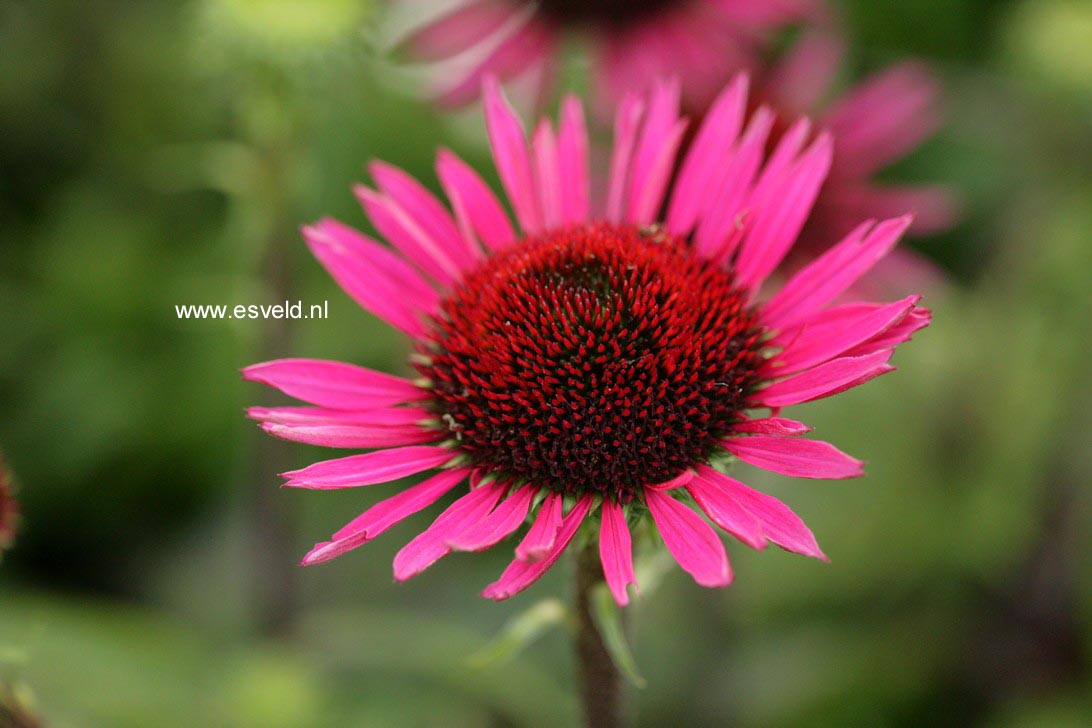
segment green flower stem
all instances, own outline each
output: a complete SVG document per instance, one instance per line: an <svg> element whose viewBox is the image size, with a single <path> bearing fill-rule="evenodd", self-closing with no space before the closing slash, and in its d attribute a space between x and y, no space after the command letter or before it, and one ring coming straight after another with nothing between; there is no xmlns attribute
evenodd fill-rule
<svg viewBox="0 0 1092 728"><path fill-rule="evenodd" d="M590 542L578 553L576 569L575 600L575 612L577 620L576 647L581 694L586 725L590 728L617 728L624 725L622 704L623 690L623 677L612 659L596 626L594 615L594 590L603 583L602 570L595 542Z"/></svg>

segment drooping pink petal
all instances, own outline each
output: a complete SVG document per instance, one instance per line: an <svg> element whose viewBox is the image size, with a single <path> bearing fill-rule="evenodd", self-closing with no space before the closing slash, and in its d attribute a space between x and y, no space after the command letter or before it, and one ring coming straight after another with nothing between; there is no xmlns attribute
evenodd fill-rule
<svg viewBox="0 0 1092 728"><path fill-rule="evenodd" d="M837 357L863 343L876 338L903 320L914 309L921 296L914 295L890 304L852 303L828 309L800 325L797 331L783 332L773 340L775 346L784 343L785 349L767 362L766 369L772 376L782 376L807 369Z"/></svg>
<svg viewBox="0 0 1092 728"><path fill-rule="evenodd" d="M782 261L798 237L830 168L833 151L831 138L825 134L819 137L779 184L773 185L768 198L756 203L756 218L742 243L734 269L739 284L756 292L765 279Z"/></svg>
<svg viewBox="0 0 1092 728"><path fill-rule="evenodd" d="M471 238L463 236L448 211L441 202L418 181L401 169L379 161L369 163L369 169L380 190L399 205L444 251L464 269L472 267L483 254Z"/></svg>
<svg viewBox="0 0 1092 728"><path fill-rule="evenodd" d="M901 218L887 220L873 227L868 223L863 224L818 258L795 274L761 310L763 323L771 330L779 330L816 315L831 301L847 289L893 248L910 223L909 215Z"/></svg>
<svg viewBox="0 0 1092 728"><path fill-rule="evenodd" d="M482 0L458 6L438 18L431 20L398 44L419 59L426 62L436 62L452 57L484 41L501 29L520 13L517 6L495 0Z"/></svg>
<svg viewBox="0 0 1092 728"><path fill-rule="evenodd" d="M590 509L593 499L591 495L584 495L564 518L557 532L555 541L552 547L539 561L523 561L517 558L510 564L497 581L487 586L481 595L496 601L502 601L518 594L536 581L550 569L566 548Z"/></svg>
<svg viewBox="0 0 1092 728"><path fill-rule="evenodd" d="M518 489L500 503L490 514L475 525L447 541L447 546L456 551L479 551L487 549L498 543L522 525L532 502L539 490L538 486L527 484Z"/></svg>
<svg viewBox="0 0 1092 728"><path fill-rule="evenodd" d="M844 479L863 475L863 463L823 441L755 435L753 436L728 438L721 443L723 447L744 461L754 466L789 476L822 479Z"/></svg>
<svg viewBox="0 0 1092 728"><path fill-rule="evenodd" d="M732 426L733 431L741 433L760 434L788 437L803 435L814 429L797 421L779 417L769 417L769 418L746 420Z"/></svg>
<svg viewBox="0 0 1092 728"><path fill-rule="evenodd" d="M469 471L465 467L443 471L372 506L334 534L331 541L318 543L302 560L301 565L311 565L326 562L366 543L408 517L431 505L465 479Z"/></svg>
<svg viewBox="0 0 1092 728"><path fill-rule="evenodd" d="M454 502L423 532L413 539L395 555L393 566L394 578L398 581L405 581L422 572L452 550L447 543L485 518L508 489L507 483L494 481L472 490Z"/></svg>
<svg viewBox="0 0 1092 728"><path fill-rule="evenodd" d="M778 499L750 488L742 483L707 466L699 466L699 473L707 482L714 483L723 491L731 495L734 500L749 511L760 523L764 536L777 545L790 551L824 560L828 560L819 547L812 532L796 514Z"/></svg>
<svg viewBox="0 0 1092 728"><path fill-rule="evenodd" d="M634 147L644 110L644 99L636 93L628 93L623 99L616 115L614 129L614 144L610 161L606 210L606 220L613 222L620 222L628 205L627 194L627 183L630 177L631 160L634 154Z"/></svg>
<svg viewBox="0 0 1092 728"><path fill-rule="evenodd" d="M622 506L611 500L605 499L601 507L602 517L600 530L599 549L605 580L616 602L621 606L627 605L629 601L627 585L636 583L633 564L631 538Z"/></svg>
<svg viewBox="0 0 1092 728"><path fill-rule="evenodd" d="M504 96L496 79L488 78L484 85L484 99L486 122L494 159L497 169L523 232L536 232L542 228L542 216L538 205L532 165L522 124Z"/></svg>
<svg viewBox="0 0 1092 728"><path fill-rule="evenodd" d="M753 394L752 401L760 406L778 408L815 400L834 395L860 385L876 377L896 369L887 363L894 352L889 349L865 356L837 358L804 372L777 382Z"/></svg>
<svg viewBox="0 0 1092 728"><path fill-rule="evenodd" d="M260 425L266 432L281 439L326 447L363 449L374 448L382 448L438 442L444 438L444 434L435 430L412 425L388 426L356 425L317 425L283 424L267 422Z"/></svg>
<svg viewBox="0 0 1092 728"><path fill-rule="evenodd" d="M700 508L715 524L747 545L757 550L765 549L766 540L760 523L757 518L746 509L715 481L698 475L687 484L686 488Z"/></svg>
<svg viewBox="0 0 1092 728"><path fill-rule="evenodd" d="M464 236L474 235L486 246L495 252L515 241L515 233L506 213L490 189L473 169L452 152L442 148L438 154L436 168L439 179L451 203Z"/></svg>
<svg viewBox="0 0 1092 728"><path fill-rule="evenodd" d="M375 409L403 403L427 399L429 395L427 391L402 378L340 362L314 359L281 359L253 365L242 370L244 379L263 383L276 388L288 395L316 405L338 409Z"/></svg>
<svg viewBox="0 0 1092 728"><path fill-rule="evenodd" d="M355 185L354 192L376 230L411 262L445 287L449 287L462 275L463 267L457 260L394 200L363 185Z"/></svg>
<svg viewBox="0 0 1092 728"><path fill-rule="evenodd" d="M562 103L558 140L559 169L562 195L562 223L568 225L587 221L590 210L589 202L588 135L584 117L583 106L575 96L567 96Z"/></svg>
<svg viewBox="0 0 1092 728"><path fill-rule="evenodd" d="M666 220L667 227L671 232L682 235L688 234L694 227L700 213L709 203L714 187L710 184L716 170L726 164L742 127L747 95L748 77L740 73L721 93L714 102L702 123L680 169L677 181L674 185L671 202Z"/></svg>
<svg viewBox="0 0 1092 728"><path fill-rule="evenodd" d="M733 576L724 546L714 530L695 512L671 496L660 491L645 488L644 496L653 519L669 551L682 568L689 573L699 585L710 587L723 587L731 583Z"/></svg>
<svg viewBox="0 0 1092 728"><path fill-rule="evenodd" d="M299 470L283 473L289 479L284 486L314 489L334 489L369 485L386 482L418 473L433 468L442 466L458 455L455 451L445 447L416 445L379 451L319 462Z"/></svg>
<svg viewBox="0 0 1092 728"><path fill-rule="evenodd" d="M644 488L664 491L684 486L687 483L694 477L694 471L687 469L668 481L656 484L646 484Z"/></svg>
<svg viewBox="0 0 1092 728"><path fill-rule="evenodd" d="M524 538L515 550L516 558L521 561L537 561L542 559L553 547L563 519L562 515L563 501L562 497L556 492L550 492L544 500L533 523Z"/></svg>
<svg viewBox="0 0 1092 728"><path fill-rule="evenodd" d="M421 314L432 315L438 310L439 295L402 259L391 251L351 229L332 220L324 220L311 226L304 227L302 232L312 252L341 287L361 306L396 328L412 336L422 336L426 330L421 318Z"/></svg>

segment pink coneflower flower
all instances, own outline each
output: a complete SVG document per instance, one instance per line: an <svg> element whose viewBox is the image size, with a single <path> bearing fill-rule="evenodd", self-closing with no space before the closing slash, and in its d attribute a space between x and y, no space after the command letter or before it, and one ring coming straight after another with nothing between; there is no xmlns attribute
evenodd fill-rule
<svg viewBox="0 0 1092 728"><path fill-rule="evenodd" d="M830 132L835 140L835 152L830 172L795 253L814 254L849 232L861 219L886 217L911 212L915 218L907 234L930 235L949 229L957 218L955 194L949 189L938 185L896 185L879 182L875 177L891 164L905 158L938 130L940 124L939 85L929 68L918 62L905 62L873 74L839 97L831 99L831 91L845 53L840 37L827 29L807 31L758 83L755 101L769 105L783 119L809 114L817 119L817 126ZM939 275L934 265L908 249L897 249L871 273L870 282L880 287L919 290Z"/></svg>
<svg viewBox="0 0 1092 728"><path fill-rule="evenodd" d="M414 339L417 381L338 362L300 359L267 362L244 369L245 378L272 385L310 406L250 410L270 434L311 444L376 450L318 463L286 474L288 486L321 490L374 485L433 470L434 474L374 505L305 556L303 564L322 563L361 545L452 491L459 497L395 557L394 577L401 581L416 575L449 552L489 549L529 522L510 566L483 594L499 601L524 590L552 566L583 524L597 536L606 582L621 605L634 578L630 527L650 518L671 554L702 586L726 586L733 578L724 544L706 519L754 549L771 544L825 559L810 530L786 505L721 472L732 457L787 476L842 479L862 475L862 463L825 442L803 437L811 428L779 415L782 408L836 394L887 372L894 347L930 322L916 295L889 303L859 302L829 305L894 246L910 219L865 222L762 301L756 292L794 244L831 163L831 140L825 133L805 147L806 122L791 127L765 164L761 163L773 118L762 111L746 122L746 79L741 76L720 94L668 189L686 122L678 116L678 86L661 84L647 99L630 96L619 110L608 182L600 205L590 188L584 115L578 100L566 98L558 127L542 121L530 141L494 82L485 87L485 112L492 150L516 223L479 176L454 154L441 150L436 166L450 209L402 171L378 161L370 167L378 188L355 190L368 216L395 251L340 223L325 219L303 230L310 248L335 279L362 306Z"/></svg>
<svg viewBox="0 0 1092 728"><path fill-rule="evenodd" d="M447 104L462 104L477 97L487 74L506 79L525 76L536 79L541 89L549 88L557 74L562 40L574 33L585 38L591 55L595 97L611 104L630 91L645 92L657 78L680 77L688 102L707 103L734 70L752 68L758 61L767 35L816 12L817 0L466 0L414 32L403 44L419 60L445 63L437 96Z"/></svg>

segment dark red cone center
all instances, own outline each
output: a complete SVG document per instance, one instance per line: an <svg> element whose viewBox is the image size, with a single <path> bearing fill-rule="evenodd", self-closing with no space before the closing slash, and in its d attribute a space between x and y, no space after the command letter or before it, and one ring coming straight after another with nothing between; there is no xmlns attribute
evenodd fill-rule
<svg viewBox="0 0 1092 728"><path fill-rule="evenodd" d="M430 339L420 349L429 362L417 367L434 385L434 407L472 461L481 468L571 494L595 492L626 502L643 485L665 481L710 456L745 407L745 397L758 381L761 331L729 271L693 257L684 240L659 231L603 223L550 232L521 242L492 257L463 280L444 303Z"/></svg>

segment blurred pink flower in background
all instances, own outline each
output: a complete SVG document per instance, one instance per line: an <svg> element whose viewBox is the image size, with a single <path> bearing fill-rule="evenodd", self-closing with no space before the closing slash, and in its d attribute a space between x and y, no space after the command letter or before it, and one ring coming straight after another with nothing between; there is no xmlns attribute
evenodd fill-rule
<svg viewBox="0 0 1092 728"><path fill-rule="evenodd" d="M912 153L934 134L941 124L939 83L928 67L918 62L904 62L871 75L840 94L831 94L844 57L844 43L837 33L828 27L810 29L758 78L754 104L766 104L783 120L805 115L816 119L816 128L829 132L834 137L834 155L831 169L796 253L813 254L852 229L862 218L881 218L909 212L915 216L908 235L929 235L948 230L957 219L959 203L954 191L942 185L885 184L875 178L887 167ZM906 249L897 249L870 274L863 284L896 291L922 290L934 284L943 275L927 258ZM806 258L790 260L790 264L806 262ZM771 135L771 148L779 135Z"/></svg>
<svg viewBox="0 0 1092 728"><path fill-rule="evenodd" d="M475 171L446 149L438 155L437 171L451 210L404 172L381 162L370 165L378 189L356 188L368 218L394 250L339 222L325 219L303 230L312 252L356 302L416 341L416 381L333 361L292 359L253 365L243 375L308 403L305 407L254 408L249 412L272 435L321 446L376 449L285 473L288 486L321 490L374 485L437 469L429 478L374 505L305 556L303 564L322 563L357 547L454 490L461 495L394 558L394 578L407 580L450 552L486 550L530 522L509 567L483 594L499 601L524 590L550 568L586 521L598 540L606 582L621 605L634 578L631 527L651 519L674 559L703 586L726 586L733 576L722 540L699 513L751 548L770 544L825 559L810 530L786 505L726 475L718 468L733 458L788 476L843 479L862 475L862 463L825 442L801 437L812 428L779 415L781 408L837 394L889 371L893 349L930 321L915 295L891 302L830 305L889 252L910 223L908 216L862 223L764 299L758 291L791 251L831 165L832 141L825 132L806 145L808 122L793 123L769 155L765 152L774 116L764 109L747 119L747 79L741 75L719 94L680 162L677 158L687 123L680 115L680 87L661 83L647 96L627 95L618 112L605 191L593 196L583 106L566 98L557 127L542 120L529 140L495 82L485 85L485 114L495 162L516 222Z"/></svg>
<svg viewBox="0 0 1092 728"><path fill-rule="evenodd" d="M708 103L735 71L755 69L771 34L818 13L818 0L466 0L417 28L403 44L410 54L422 61L442 62L436 92L444 104L462 104L478 98L484 76L494 75L503 80L532 76L543 93L553 87L559 69L563 42L573 33L587 40L596 109L612 109L627 91L645 93L657 79L680 77L687 105Z"/></svg>

